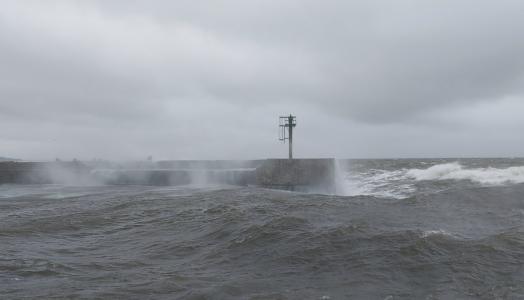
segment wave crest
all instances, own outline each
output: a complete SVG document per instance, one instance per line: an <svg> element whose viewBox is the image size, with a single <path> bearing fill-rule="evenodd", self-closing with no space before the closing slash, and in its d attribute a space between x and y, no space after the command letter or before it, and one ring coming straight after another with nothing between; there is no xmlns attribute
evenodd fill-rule
<svg viewBox="0 0 524 300"><path fill-rule="evenodd" d="M412 169L407 171L406 175L416 180L469 180L473 182L490 185L501 185L509 183L524 183L524 166L517 166L500 169L491 167L485 168L479 168L467 169L457 162L434 165L426 169Z"/></svg>

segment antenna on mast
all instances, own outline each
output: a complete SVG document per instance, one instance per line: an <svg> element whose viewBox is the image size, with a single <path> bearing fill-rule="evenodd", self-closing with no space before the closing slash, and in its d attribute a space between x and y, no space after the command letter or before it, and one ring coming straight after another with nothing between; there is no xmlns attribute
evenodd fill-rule
<svg viewBox="0 0 524 300"><path fill-rule="evenodd" d="M296 116L292 116L291 114L288 116L280 116L279 119L279 140L284 142L284 144L286 140L289 140L289 159L293 159L292 147L293 133L293 128L296 127ZM286 137L286 129L287 127L288 134Z"/></svg>

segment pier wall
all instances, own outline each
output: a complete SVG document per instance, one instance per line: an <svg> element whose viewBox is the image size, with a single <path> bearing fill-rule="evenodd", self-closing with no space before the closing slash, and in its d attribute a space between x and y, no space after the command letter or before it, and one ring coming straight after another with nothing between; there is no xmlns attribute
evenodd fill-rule
<svg viewBox="0 0 524 300"><path fill-rule="evenodd" d="M224 184L245 186L249 185L275 189L332 194L335 193L335 159L268 159L266 160L236 161L169 161L154 163L150 163L142 168L131 169L127 168L98 168L78 162L0 162L0 183L43 184L57 183L72 184L149 185L185 185L194 184L198 185L217 184Z"/></svg>
<svg viewBox="0 0 524 300"><path fill-rule="evenodd" d="M206 170L245 169L253 169L258 167L263 164L267 160L167 160L156 162L156 166L160 169L197 169Z"/></svg>
<svg viewBox="0 0 524 300"><path fill-rule="evenodd" d="M0 184L5 183L34 184L72 183L85 182L89 180L90 173L90 169L81 163L76 161L74 162L0 162Z"/></svg>
<svg viewBox="0 0 524 300"><path fill-rule="evenodd" d="M335 159L267 159L261 166L256 169L256 185L263 187L296 191L322 193L332 194L336 192L335 177Z"/></svg>
<svg viewBox="0 0 524 300"><path fill-rule="evenodd" d="M134 170L94 170L92 176L98 182L115 185L148 185L165 186L188 185L219 185L224 184L245 186L254 183L254 170L243 170L239 169L229 170L181 169L183 170L171 169L160 169L144 170L136 169Z"/></svg>

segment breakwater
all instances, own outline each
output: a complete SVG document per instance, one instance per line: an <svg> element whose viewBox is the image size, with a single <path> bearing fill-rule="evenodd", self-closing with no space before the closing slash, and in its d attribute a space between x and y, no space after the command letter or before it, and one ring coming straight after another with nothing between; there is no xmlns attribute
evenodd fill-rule
<svg viewBox="0 0 524 300"><path fill-rule="evenodd" d="M77 161L67 162L15 162L7 161L5 162L0 162L0 184L6 183L23 184L34 184L71 183L84 183L90 180L91 172L91 168L82 163Z"/></svg>
<svg viewBox="0 0 524 300"><path fill-rule="evenodd" d="M264 187L278 189L284 189L294 191L323 193L332 194L336 193L335 163L335 159L267 159L255 171L256 185Z"/></svg>
<svg viewBox="0 0 524 300"><path fill-rule="evenodd" d="M254 183L254 170L236 169L232 170L224 169L226 170L186 169L122 169L118 170L110 169L103 169L101 170L93 170L92 175L98 182L102 182L106 184L119 185L152 185L159 186L182 185L207 185L212 184L217 185L221 184L236 185L240 185L244 186Z"/></svg>
<svg viewBox="0 0 524 300"><path fill-rule="evenodd" d="M104 166L89 163L73 162L0 162L0 183L20 183L29 184L68 183L124 185L189 185L224 184L245 186L250 185L268 188L296 191L326 193L335 193L335 159L265 159L267 160L193 161L161 161L153 163L136 163L124 165L109 164Z"/></svg>

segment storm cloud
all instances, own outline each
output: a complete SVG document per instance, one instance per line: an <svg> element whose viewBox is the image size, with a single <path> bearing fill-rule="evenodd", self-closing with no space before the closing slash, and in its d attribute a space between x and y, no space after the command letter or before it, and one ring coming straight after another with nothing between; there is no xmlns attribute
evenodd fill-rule
<svg viewBox="0 0 524 300"><path fill-rule="evenodd" d="M299 116L295 139L297 156L377 157L494 156L523 156L524 142L519 134L524 125L524 54L524 3L517 1L442 0L438 1L311 1L307 0L253 1L114 1L2 1L0 12L0 155L30 159L79 158L142 159L149 155L159 159L206 159L259 158L286 155L286 148L277 141L277 116L290 113Z"/></svg>

